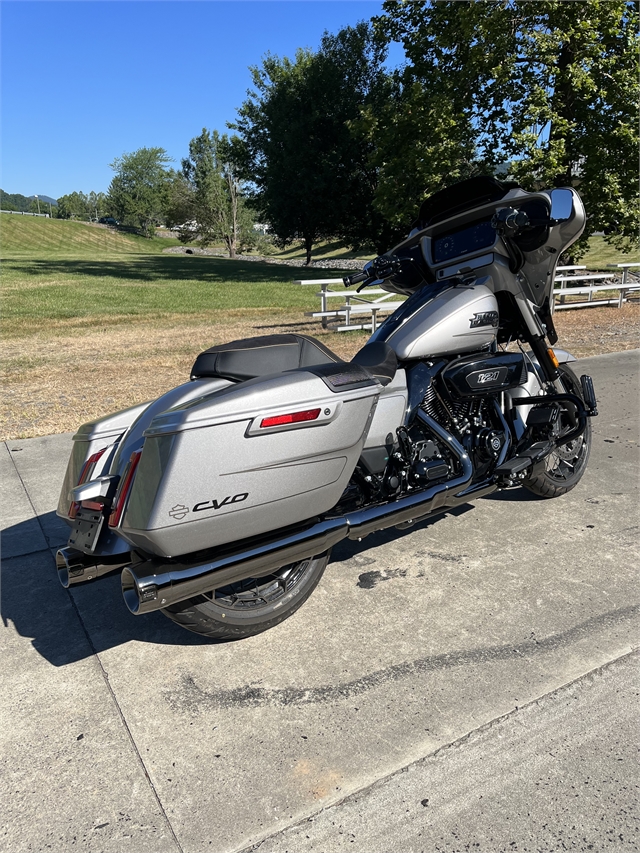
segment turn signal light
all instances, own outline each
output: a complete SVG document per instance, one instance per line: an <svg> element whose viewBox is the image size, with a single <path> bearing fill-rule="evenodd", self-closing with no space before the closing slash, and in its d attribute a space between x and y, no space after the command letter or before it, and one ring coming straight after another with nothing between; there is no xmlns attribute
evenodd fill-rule
<svg viewBox="0 0 640 853"><path fill-rule="evenodd" d="M559 367L559 362L556 355L552 348L548 348L547 352L551 361L553 365L556 369Z"/></svg>
<svg viewBox="0 0 640 853"><path fill-rule="evenodd" d="M302 411L261 419L260 428L264 428L315 420L319 417L321 409L317 408L315 409Z"/></svg>
<svg viewBox="0 0 640 853"><path fill-rule="evenodd" d="M78 486L83 484L89 480L95 468L96 464L107 448L105 447L88 458L82 468L78 481L76 485ZM71 519L75 519L80 505L78 502L73 501L70 506L68 516Z"/></svg>
<svg viewBox="0 0 640 853"><path fill-rule="evenodd" d="M120 522L122 515L133 481L136 469L143 450L133 452L123 474L114 499L114 507L109 517L108 523L109 527L117 527Z"/></svg>

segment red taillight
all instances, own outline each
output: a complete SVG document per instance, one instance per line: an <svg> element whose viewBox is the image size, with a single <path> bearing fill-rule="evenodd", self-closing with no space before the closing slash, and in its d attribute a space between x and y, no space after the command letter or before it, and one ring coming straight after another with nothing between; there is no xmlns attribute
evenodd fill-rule
<svg viewBox="0 0 640 853"><path fill-rule="evenodd" d="M127 498L131 488L138 463L142 453L142 449L132 453L117 490L114 502L114 507L110 515L108 523L109 527L117 527L120 522Z"/></svg>
<svg viewBox="0 0 640 853"><path fill-rule="evenodd" d="M81 470L77 485L78 486L83 484L89 480L92 475L98 461L102 456L107 448L106 447L91 455L85 462ZM72 519L76 517L80 504L74 501L70 505L68 516Z"/></svg>
<svg viewBox="0 0 640 853"><path fill-rule="evenodd" d="M315 409L302 411L261 419L260 428L264 428L315 420L319 417L321 409L317 408Z"/></svg>

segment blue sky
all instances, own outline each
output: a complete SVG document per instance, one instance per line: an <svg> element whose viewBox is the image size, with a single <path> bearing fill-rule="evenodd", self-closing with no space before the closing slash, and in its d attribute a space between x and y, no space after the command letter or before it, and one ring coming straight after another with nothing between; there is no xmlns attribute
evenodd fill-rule
<svg viewBox="0 0 640 853"><path fill-rule="evenodd" d="M205 127L224 131L251 84L248 66L258 64L266 52L292 57L298 47L316 48L324 31L336 32L342 27L379 14L383 3L366 0L234 0L227 2L168 2L113 0L109 2L28 2L5 0L1 3L2 73L2 153L0 186L8 193L43 194L56 198L73 191L106 191L113 173L108 164L123 153L143 147L163 147L177 163L187 153L189 141Z"/></svg>

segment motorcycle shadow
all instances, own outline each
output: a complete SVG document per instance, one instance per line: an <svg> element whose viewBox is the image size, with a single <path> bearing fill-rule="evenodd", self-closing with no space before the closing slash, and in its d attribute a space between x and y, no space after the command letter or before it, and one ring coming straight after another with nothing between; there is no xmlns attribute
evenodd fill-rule
<svg viewBox="0 0 640 853"><path fill-rule="evenodd" d="M531 501L538 502L540 501L540 497L522 487L518 487L495 492L489 495L484 496L483 500L510 502L516 501L521 502L527 502Z"/></svg>
<svg viewBox="0 0 640 853"><path fill-rule="evenodd" d="M402 528L392 527L377 531L359 541L355 540L345 539L338 543L332 550L330 565L337 562L341 563L359 555L364 555L369 550L392 543L404 537L409 533L432 526L443 520L448 516L460 516L473 509L473 504L465 504L457 507L445 509L437 514L421 519L413 524Z"/></svg>
<svg viewBox="0 0 640 853"><path fill-rule="evenodd" d="M11 623L19 636L30 639L33 648L50 663L57 667L74 663L133 641L158 645L191 646L211 645L220 642L189 633L158 612L139 617L133 616L126 607L122 598L119 571L95 581L64 589L58 581L54 557L56 549L66 544L67 527L51 512L6 528L3 532L2 586L1 615L5 628ZM391 528L374 533L360 541L343 540L333 550L331 563L339 564L403 537L410 531L433 525L450 515L462 515L473 508L470 503L419 521L410 528Z"/></svg>
<svg viewBox="0 0 640 853"><path fill-rule="evenodd" d="M19 636L30 639L33 647L43 658L56 667L68 665L132 641L161 645L194 646L210 644L210 640L191 634L170 621L161 612L135 618L127 609L122 598L119 573L66 590L58 580L55 564L55 550L66 543L67 528L51 512L6 528L2 533L2 597L0 610L4 627L12 624Z"/></svg>

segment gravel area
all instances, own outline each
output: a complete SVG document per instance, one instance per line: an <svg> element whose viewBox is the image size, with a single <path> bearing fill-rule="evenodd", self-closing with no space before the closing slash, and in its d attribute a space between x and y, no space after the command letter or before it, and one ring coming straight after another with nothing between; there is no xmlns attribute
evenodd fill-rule
<svg viewBox="0 0 640 853"><path fill-rule="evenodd" d="M366 262L362 259L319 259L311 262L309 268L333 269L342 270L361 270ZM300 268L307 265L300 259L287 259L247 254L237 256L235 260L273 264ZM163 253L180 254L207 255L224 259L231 260L223 250L194 247L175 246L163 250Z"/></svg>

